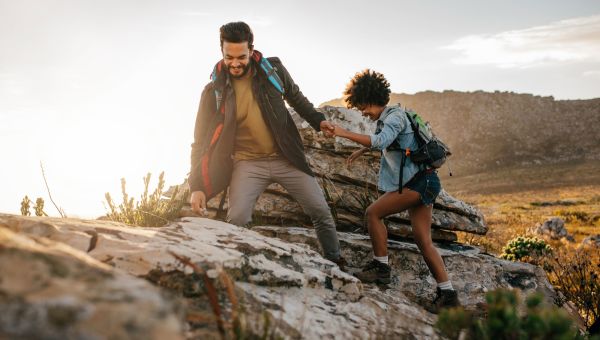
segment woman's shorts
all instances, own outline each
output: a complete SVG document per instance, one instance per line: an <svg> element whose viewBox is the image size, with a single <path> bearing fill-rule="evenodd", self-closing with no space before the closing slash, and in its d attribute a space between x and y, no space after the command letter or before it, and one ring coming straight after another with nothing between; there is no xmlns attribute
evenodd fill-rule
<svg viewBox="0 0 600 340"><path fill-rule="evenodd" d="M418 173L407 183L404 187L419 193L421 200L424 205L429 205L434 203L441 190L441 184L438 176L436 171L432 170L426 170Z"/></svg>

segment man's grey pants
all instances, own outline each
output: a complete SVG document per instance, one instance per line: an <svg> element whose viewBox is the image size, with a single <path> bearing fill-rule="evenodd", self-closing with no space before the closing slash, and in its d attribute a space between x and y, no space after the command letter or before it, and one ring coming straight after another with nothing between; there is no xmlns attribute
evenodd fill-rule
<svg viewBox="0 0 600 340"><path fill-rule="evenodd" d="M240 226L245 226L251 222L252 213L256 202L261 193L272 183L276 182L285 188L288 192L301 206L303 210L311 219L316 231L317 236L326 258L332 260L337 260L340 255L340 248L334 221L322 191L315 178L295 168L289 161L282 157L271 157L252 160L235 160L229 191L229 208L227 218L228 222Z"/></svg>

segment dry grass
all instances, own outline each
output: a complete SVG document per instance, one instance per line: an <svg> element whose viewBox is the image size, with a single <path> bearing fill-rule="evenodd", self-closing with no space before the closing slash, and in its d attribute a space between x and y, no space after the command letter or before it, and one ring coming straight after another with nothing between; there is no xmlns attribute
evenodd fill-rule
<svg viewBox="0 0 600 340"><path fill-rule="evenodd" d="M457 198L477 206L483 212L490 231L483 237L460 233L458 241L481 246L488 252L499 255L503 246L513 237L531 235L535 227L551 217L556 216L563 218L568 231L578 244L587 236L600 233L600 162L567 165L561 165L550 169L548 166L500 169L494 173L485 173L461 177L448 177L441 171L444 188Z"/></svg>
<svg viewBox="0 0 600 340"><path fill-rule="evenodd" d="M580 243L587 236L600 233L600 186L582 186L578 187L571 187L509 193L480 195L476 194L464 194L459 198L476 205L482 210L490 231L484 236L472 236L465 234L459 235L459 241L465 242L482 246L490 253L499 254L503 246L511 239L517 236L532 235L535 227L553 216L558 216L565 220L565 226L570 234L575 238L576 243ZM553 205L544 206L539 204L546 202ZM560 201L568 203L560 205ZM571 206L571 202L577 203Z"/></svg>

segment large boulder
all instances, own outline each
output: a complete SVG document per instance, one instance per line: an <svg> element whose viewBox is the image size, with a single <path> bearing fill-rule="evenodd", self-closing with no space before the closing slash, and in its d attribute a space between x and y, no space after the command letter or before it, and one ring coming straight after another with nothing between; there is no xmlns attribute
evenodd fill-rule
<svg viewBox="0 0 600 340"><path fill-rule="evenodd" d="M123 273L65 244L38 237L44 234L50 234L51 225L41 223L37 233L32 229L31 237L0 226L0 338L33 339L184 339L184 324L180 306L174 301L148 282ZM17 226L10 229L19 230Z"/></svg>
<svg viewBox="0 0 600 340"><path fill-rule="evenodd" d="M481 252L478 248L464 245L438 243L436 247L444 262L453 285L458 292L461 302L466 308L475 312L481 312L481 307L485 304L484 296L486 292L500 287L519 289L527 295L534 292L541 292L548 303L553 303L556 294L543 269L526 263L501 260L489 254ZM401 294L410 300L426 308L431 308L430 304L435 295L436 281L430 273L418 248L414 243L390 240L388 244L388 251L393 278L388 290L397 294ZM343 255L349 263L351 272L358 270L372 258L372 247L368 236L340 232L340 239ZM315 234L304 228L290 228L271 226L259 226L252 229L268 236L277 237L290 242L306 244L316 249L318 243Z"/></svg>
<svg viewBox="0 0 600 340"><path fill-rule="evenodd" d="M210 308L197 275L178 261L171 253L180 255L213 275L222 269L235 281L235 290L247 319L249 331L263 335L266 314L274 333L293 338L363 338L378 337L393 338L410 337L420 339L438 338L434 325L437 316L426 311L434 295L435 283L415 245L409 242L390 241L390 254L394 278L388 287L361 284L356 278L341 271L335 264L322 258L317 251L319 247L314 231L306 228L256 227L251 230L209 219L188 217L159 228L131 227L115 222L0 215L0 229L63 243L101 262L138 277L143 277L180 295L186 302L189 325L188 337L198 337L202 329L215 329L213 319L197 315L210 315ZM480 311L486 291L500 287L520 288L524 293L541 292L549 303L554 300L555 294L541 269L532 265L501 260L473 248L454 244L438 247L462 301L469 310ZM370 258L371 247L368 236L350 233L340 233L343 253L352 268L359 268Z"/></svg>

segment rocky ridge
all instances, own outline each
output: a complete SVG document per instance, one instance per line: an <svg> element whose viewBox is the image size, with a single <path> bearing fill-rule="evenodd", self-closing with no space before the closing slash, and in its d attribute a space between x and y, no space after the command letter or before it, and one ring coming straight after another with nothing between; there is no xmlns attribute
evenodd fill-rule
<svg viewBox="0 0 600 340"><path fill-rule="evenodd" d="M289 338L366 338L378 335L385 338L409 337L419 339L439 338L434 326L436 316L426 310L434 295L435 284L416 246L410 242L390 241L390 255L394 279L388 287L364 285L319 255L316 237L311 229L258 226L250 230L210 219L187 217L160 228L131 227L115 222L21 216L0 214L0 261L2 273L10 272L10 277L3 275L0 281L0 309L4 311L0 320L0 335L26 336L31 323L39 322L39 318L22 317L19 329L12 326L19 312L32 307L36 291L51 291L55 301L68 302L70 310L105 311L101 314L79 313L76 318L65 318L47 334L38 326L35 336L47 337L51 334L68 335L81 329L95 336L108 336L118 331L104 327L111 323L131 337L142 333L144 338L159 339L167 332L190 339L218 337L201 280L170 254L175 253L208 270L209 276L216 278L222 269L235 281L235 292L244 307L247 328L257 334L262 334L265 314L271 321L271 331ZM498 287L519 288L526 294L541 292L549 304L554 300L555 294L542 269L528 264L505 261L466 246L437 244L460 298L468 310L481 310L485 292ZM343 254L348 259L351 269L359 268L369 259L370 243L367 236L340 232ZM18 268L42 268L37 263L47 263L54 258L45 248L68 248L70 253L59 256L63 261L79 261L81 268L58 272L50 270L22 270ZM120 277L123 286L97 292L95 288L114 277ZM113 301L105 310L87 302L82 296L99 296L94 302ZM38 310L49 315L51 305L45 295L40 295ZM147 281L154 283L171 294L157 294ZM141 312L139 319L128 317L124 309ZM98 270L105 279L86 279ZM146 316L155 327L145 328ZM71 284L88 289L73 289ZM115 293L127 289L129 294ZM113 293L103 297L102 292Z"/></svg>

